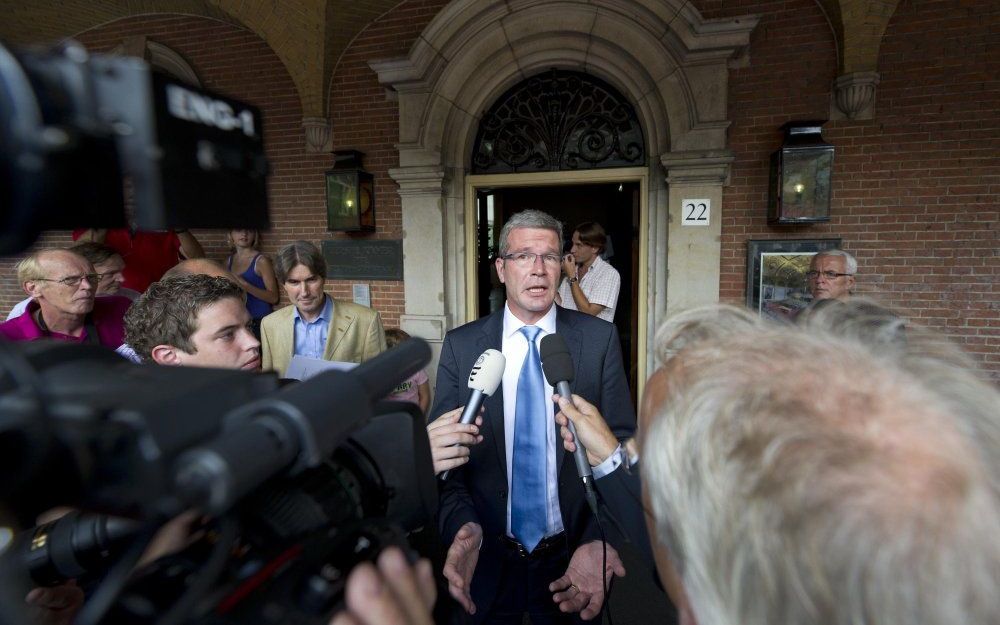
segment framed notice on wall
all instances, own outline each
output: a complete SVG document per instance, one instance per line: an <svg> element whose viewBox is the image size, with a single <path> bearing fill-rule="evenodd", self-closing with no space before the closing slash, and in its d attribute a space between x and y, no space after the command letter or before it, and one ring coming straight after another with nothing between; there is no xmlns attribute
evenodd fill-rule
<svg viewBox="0 0 1000 625"><path fill-rule="evenodd" d="M840 248L841 239L748 240L746 300L748 308L760 314L772 318L791 319L811 302L806 276L812 257L819 251Z"/></svg>

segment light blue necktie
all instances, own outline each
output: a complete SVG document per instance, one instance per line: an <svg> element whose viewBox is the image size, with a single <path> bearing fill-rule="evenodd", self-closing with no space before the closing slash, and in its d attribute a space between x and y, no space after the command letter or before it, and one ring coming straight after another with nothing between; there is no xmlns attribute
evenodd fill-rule
<svg viewBox="0 0 1000 625"><path fill-rule="evenodd" d="M515 422L511 484L511 533L530 553L546 534L546 415L544 382L540 360L535 341L541 329L534 326L524 326L519 330L527 339L529 348L519 375L515 411Z"/></svg>

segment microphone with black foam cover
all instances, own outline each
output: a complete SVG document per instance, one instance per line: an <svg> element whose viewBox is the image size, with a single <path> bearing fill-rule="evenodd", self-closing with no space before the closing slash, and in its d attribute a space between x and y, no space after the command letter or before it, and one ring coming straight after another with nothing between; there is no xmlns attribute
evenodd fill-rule
<svg viewBox="0 0 1000 625"><path fill-rule="evenodd" d="M572 358L565 340L559 335L554 333L545 336L541 339L539 352L544 375L549 384L554 387L559 395L572 403L572 394L570 385L575 376ZM578 473L583 483L587 501L594 515L598 514L597 500L592 469L587 459L587 451L577 435L575 427L572 421L568 419L568 428L573 436L575 445L574 458Z"/></svg>
<svg viewBox="0 0 1000 625"><path fill-rule="evenodd" d="M506 363L506 359L500 351L493 349L488 349L481 354L472 367L468 380L468 386L472 391L462 414L459 422L463 424L469 424L473 422L486 398L492 395L501 384ZM451 470L441 473L441 480L447 479Z"/></svg>

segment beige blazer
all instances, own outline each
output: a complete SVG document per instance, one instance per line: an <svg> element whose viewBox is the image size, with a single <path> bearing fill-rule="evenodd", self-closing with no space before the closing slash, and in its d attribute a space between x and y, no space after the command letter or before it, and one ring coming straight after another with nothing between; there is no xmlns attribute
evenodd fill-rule
<svg viewBox="0 0 1000 625"><path fill-rule="evenodd" d="M361 363L386 350L385 336L379 313L369 308L351 302L334 299L333 319L330 324L323 356L325 360ZM273 370L283 377L288 367L294 351L294 306L290 305L276 311L263 318L261 325L262 368L266 371Z"/></svg>

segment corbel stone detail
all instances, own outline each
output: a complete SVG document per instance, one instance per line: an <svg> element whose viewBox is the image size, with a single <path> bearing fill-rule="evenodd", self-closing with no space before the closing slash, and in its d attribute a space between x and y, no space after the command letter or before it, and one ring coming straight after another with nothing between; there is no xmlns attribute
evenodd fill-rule
<svg viewBox="0 0 1000 625"><path fill-rule="evenodd" d="M856 72L842 75L835 79L832 90L832 100L830 110L830 119L870 120L874 118L876 95L876 88L880 81L880 76L879 72Z"/></svg>
<svg viewBox="0 0 1000 625"><path fill-rule="evenodd" d="M706 151L688 151L672 152L661 155L660 162L666 172L666 179L669 186L686 185L728 185L730 181L730 166L735 157L731 151L725 150L708 150Z"/></svg>
<svg viewBox="0 0 1000 625"><path fill-rule="evenodd" d="M332 151L332 128L328 120L322 117L304 117L301 125L304 131L306 153L327 153Z"/></svg>

